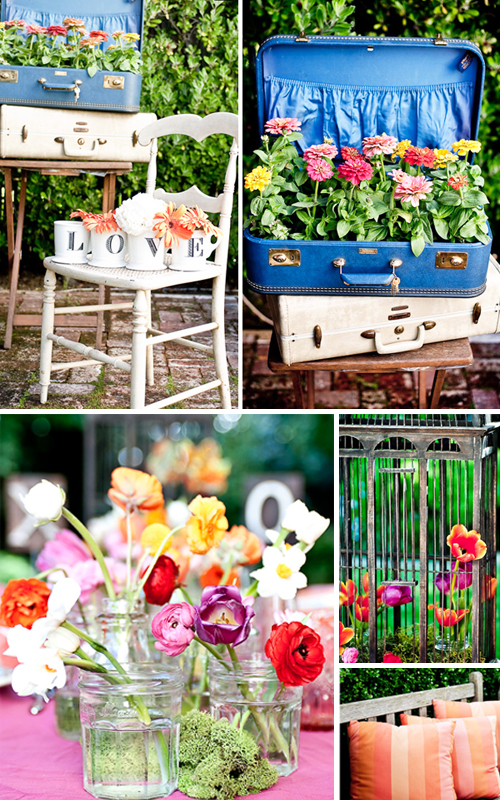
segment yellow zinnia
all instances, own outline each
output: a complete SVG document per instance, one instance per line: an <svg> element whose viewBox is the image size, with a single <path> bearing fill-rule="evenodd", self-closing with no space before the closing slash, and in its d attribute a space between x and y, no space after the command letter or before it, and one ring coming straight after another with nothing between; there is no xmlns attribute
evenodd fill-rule
<svg viewBox="0 0 500 800"><path fill-rule="evenodd" d="M445 168L447 163L451 163L458 160L458 156L452 153L446 149L434 149L435 159L434 164L434 168Z"/></svg>
<svg viewBox="0 0 500 800"><path fill-rule="evenodd" d="M478 153L481 148L481 144L479 141L462 139L452 145L452 149L460 156L466 156L470 152Z"/></svg>
<svg viewBox="0 0 500 800"><path fill-rule="evenodd" d="M403 140L397 144L391 158L393 161L396 157L403 158L406 151L411 145L411 140Z"/></svg>
<svg viewBox="0 0 500 800"><path fill-rule="evenodd" d="M160 523L154 523L147 526L143 531L141 537L141 545L144 551L154 556L157 552L159 547L162 546L161 549L160 554L166 553L170 546L172 540L172 536L169 536L170 532L170 528L167 526Z"/></svg>
<svg viewBox="0 0 500 800"><path fill-rule="evenodd" d="M137 41L141 38L139 34L135 33L125 33L123 37L126 41Z"/></svg>
<svg viewBox="0 0 500 800"><path fill-rule="evenodd" d="M265 187L271 183L271 171L263 167L257 167L245 177L245 188L246 188L252 191L257 190L262 191Z"/></svg>
<svg viewBox="0 0 500 800"><path fill-rule="evenodd" d="M213 547L217 547L224 537L228 528L228 521L225 516L226 506L214 496L210 497L204 497L197 495L188 506L193 515L187 522L184 529L186 533L188 546L192 553L204 555Z"/></svg>

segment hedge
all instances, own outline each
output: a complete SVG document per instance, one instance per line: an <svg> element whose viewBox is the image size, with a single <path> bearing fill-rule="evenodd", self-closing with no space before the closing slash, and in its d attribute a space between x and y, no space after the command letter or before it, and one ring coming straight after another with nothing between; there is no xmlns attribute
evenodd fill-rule
<svg viewBox="0 0 500 800"><path fill-rule="evenodd" d="M140 111L153 111L159 118L179 113L193 113L201 116L218 111L238 112L237 78L238 58L238 0L191 0L187 4L177 0L146 0L143 48L143 79ZM36 270L38 261L53 252L53 220L67 217L69 211L79 207L97 212L102 208L102 179L92 175L72 178L45 176L31 172L28 182L23 251L23 263ZM168 139L168 148L160 141L157 184L169 191L178 191L196 183L207 194L216 194L222 191L229 144L226 136L212 137L199 145L186 137L176 136ZM145 190L146 165L135 165L130 175L118 177L117 204L136 192ZM0 246L5 264L7 251L4 208L1 204ZM237 265L237 229L233 224L229 261L230 265ZM15 182L20 182L20 171L15 171Z"/></svg>

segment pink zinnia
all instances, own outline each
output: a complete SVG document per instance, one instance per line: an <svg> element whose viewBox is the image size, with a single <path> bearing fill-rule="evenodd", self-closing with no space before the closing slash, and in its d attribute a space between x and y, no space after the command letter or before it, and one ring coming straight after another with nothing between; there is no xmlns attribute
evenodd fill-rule
<svg viewBox="0 0 500 800"><path fill-rule="evenodd" d="M397 139L384 133L374 137L365 137L363 140L363 154L368 157L372 157L376 155L385 154L392 154L394 151L398 143Z"/></svg>
<svg viewBox="0 0 500 800"><path fill-rule="evenodd" d="M29 25L26 30L27 34L30 35L34 35L43 34L47 33L47 28L36 25Z"/></svg>
<svg viewBox="0 0 500 800"><path fill-rule="evenodd" d="M431 168L434 164L435 156L434 151L429 148L420 148L413 146L409 146L405 152L403 158L408 164L416 166L423 166Z"/></svg>
<svg viewBox="0 0 500 800"><path fill-rule="evenodd" d="M395 169L388 173L389 176L393 178L396 182L401 183L408 177L409 177L407 173L402 170L398 169Z"/></svg>
<svg viewBox="0 0 500 800"><path fill-rule="evenodd" d="M5 28L19 27L23 28L27 25L26 24L23 20L11 20L5 22Z"/></svg>
<svg viewBox="0 0 500 800"><path fill-rule="evenodd" d="M395 190L394 197L405 203L409 203L414 207L418 207L420 200L426 199L426 195L432 191L433 185L432 181L428 181L424 176L411 176L407 175L404 181L398 184Z"/></svg>
<svg viewBox="0 0 500 800"><path fill-rule="evenodd" d="M324 144L313 145L305 150L303 157L306 162L316 159L327 158L333 159L338 153L336 146L328 143L322 143Z"/></svg>
<svg viewBox="0 0 500 800"><path fill-rule="evenodd" d="M306 167L308 174L313 181L323 181L332 177L333 173L332 166L322 159L316 158L317 159L312 159L308 162Z"/></svg>
<svg viewBox="0 0 500 800"><path fill-rule="evenodd" d="M343 160L351 159L356 158L363 158L362 153L353 147L341 147L341 155Z"/></svg>
<svg viewBox="0 0 500 800"><path fill-rule="evenodd" d="M361 158L350 158L338 166L338 172L339 176L350 182L354 185L359 185L360 182L364 180L368 180L372 177L373 171L372 165Z"/></svg>
<svg viewBox="0 0 500 800"><path fill-rule="evenodd" d="M67 36L68 31L66 27L56 25L52 25L47 28L47 33L50 35L55 37L60 36Z"/></svg>
<svg viewBox="0 0 500 800"><path fill-rule="evenodd" d="M275 135L282 135L298 131L301 129L301 122L295 118L275 118L265 122L265 133L269 133Z"/></svg>
<svg viewBox="0 0 500 800"><path fill-rule="evenodd" d="M462 188L468 187L469 183L465 175L454 175L449 178L447 185L456 191L458 191Z"/></svg>

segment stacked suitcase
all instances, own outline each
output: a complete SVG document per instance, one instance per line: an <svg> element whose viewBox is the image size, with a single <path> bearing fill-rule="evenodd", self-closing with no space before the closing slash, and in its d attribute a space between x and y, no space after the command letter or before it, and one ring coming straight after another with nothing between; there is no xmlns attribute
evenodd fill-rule
<svg viewBox="0 0 500 800"><path fill-rule="evenodd" d="M267 294L284 364L371 352L384 354L414 350L428 343L499 331L500 275L498 264L490 257L491 243L429 243L418 258L413 255L409 242L265 240L246 232L245 237L248 284L252 289ZM297 144L300 151L329 137L339 150L345 146L362 147L362 138L384 132L400 140L409 138L416 147L449 147L458 139L477 139L485 65L478 47L467 40L355 37L312 37L274 36L264 42L257 56L257 89L260 130L268 118L293 117L301 120L303 137ZM399 292L393 295L392 283L396 267Z"/></svg>

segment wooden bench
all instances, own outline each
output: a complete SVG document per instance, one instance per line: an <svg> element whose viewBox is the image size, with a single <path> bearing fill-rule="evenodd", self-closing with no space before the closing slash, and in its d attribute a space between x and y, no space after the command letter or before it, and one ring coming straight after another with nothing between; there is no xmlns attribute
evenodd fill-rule
<svg viewBox="0 0 500 800"><path fill-rule="evenodd" d="M470 701L481 702L483 698L483 676L481 672L471 672L469 676L469 683L428 690L342 704L340 706L340 722L341 726L340 749L340 800L348 800L350 787L349 750L348 746L347 723L356 720L380 721L392 724L399 724L399 713L409 714L417 712L421 716L429 716L428 710L432 708L432 700L437 699L466 702Z"/></svg>

